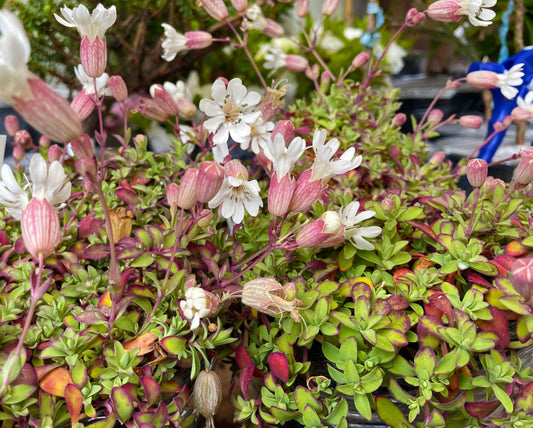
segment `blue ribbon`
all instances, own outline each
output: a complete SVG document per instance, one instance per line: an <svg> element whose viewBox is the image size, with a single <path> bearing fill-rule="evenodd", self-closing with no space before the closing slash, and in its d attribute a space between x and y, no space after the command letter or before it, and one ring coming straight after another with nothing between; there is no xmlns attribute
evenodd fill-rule
<svg viewBox="0 0 533 428"><path fill-rule="evenodd" d="M382 35L376 32L385 22L383 11L383 9L376 4L371 2L367 6L367 14L376 15L376 24L375 28L362 34L360 40L361 45L367 48L372 48L379 40Z"/></svg>
<svg viewBox="0 0 533 428"><path fill-rule="evenodd" d="M502 15L502 24L498 31L500 40L502 44L500 49L498 62L502 62L509 57L509 51L506 40L507 36L509 30L510 16L514 9L514 1L510 0L509 2L507 11Z"/></svg>

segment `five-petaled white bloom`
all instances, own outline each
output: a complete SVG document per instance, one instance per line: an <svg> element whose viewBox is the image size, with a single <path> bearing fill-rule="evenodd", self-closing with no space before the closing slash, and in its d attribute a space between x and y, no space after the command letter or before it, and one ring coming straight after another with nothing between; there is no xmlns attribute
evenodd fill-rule
<svg viewBox="0 0 533 428"><path fill-rule="evenodd" d="M368 242L365 238L374 238L381 234L382 230L380 226L358 226L359 223L372 217L376 214L374 211L368 210L357 213L360 205L358 201L353 201L339 211L341 222L344 227L344 235L346 239L350 240L357 249L364 250L374 250L374 245Z"/></svg>
<svg viewBox="0 0 533 428"><path fill-rule="evenodd" d="M532 114L531 118L529 120L533 120L533 91L529 90L523 99L520 95L517 99L517 105L523 109L526 110Z"/></svg>
<svg viewBox="0 0 533 428"><path fill-rule="evenodd" d="M242 223L244 217L245 211L254 216L258 216L259 208L263 206L262 200L259 194L260 189L257 180L248 181L248 174L246 169L239 161L234 159L224 166L225 176L222 184L218 192L208 204L211 209L220 206L219 211L220 215L227 219L231 218L234 223L238 224Z"/></svg>
<svg viewBox="0 0 533 428"><path fill-rule="evenodd" d="M523 63L519 63L512 66L509 70L505 70L503 74L498 74L498 80L496 84L500 89L502 94L508 99L514 99L518 93L518 89L515 87L521 85L523 81L522 78L524 74L522 70L524 65Z"/></svg>
<svg viewBox="0 0 533 428"><path fill-rule="evenodd" d="M168 24L164 23L162 25L164 29L164 38L162 42L162 46L163 50L162 58L168 61L172 61L176 56L180 52L190 50L187 46L187 38L182 34L176 31L175 28Z"/></svg>
<svg viewBox="0 0 533 428"><path fill-rule="evenodd" d="M86 6L80 5L72 9L65 6L59 9L63 17L53 14L59 23L67 27L76 28L81 37L87 36L92 43L97 38L103 39L106 31L115 23L117 16L116 7L112 6L107 10L102 4L98 4L96 8L90 13Z"/></svg>
<svg viewBox="0 0 533 428"><path fill-rule="evenodd" d="M496 13L488 8L492 7L496 4L497 0L462 0L457 3L461 6L456 13L458 15L466 15L473 26L487 26L493 23L490 21L496 17Z"/></svg>
<svg viewBox="0 0 533 428"><path fill-rule="evenodd" d="M314 134L313 141L313 149L315 153L315 159L312 168L311 181L321 180L326 181L332 177L339 174L343 174L351 170L356 168L361 164L362 156L355 156L355 148L351 147L344 152L337 160L331 160L336 153L339 147L339 141L335 138L326 143L327 131L324 129L321 130L317 129Z"/></svg>
<svg viewBox="0 0 533 428"><path fill-rule="evenodd" d="M99 97L106 95L111 95L111 92L108 86L109 76L107 73L103 73L101 76L94 79L88 76L84 69L80 63L75 69L75 74L78 80L82 85L82 90L85 90L85 93L89 95L95 93L95 79L96 81L96 88Z"/></svg>
<svg viewBox="0 0 533 428"><path fill-rule="evenodd" d="M61 164L57 161L53 162L48 166L46 161L38 153L31 158L29 169L30 182L23 189L16 180L10 167L6 164L2 165L0 172L0 204L6 208L6 211L16 219L20 219L22 212L29 202L29 192L25 189L29 187L32 197L37 198L41 200L46 199L50 204L62 206L70 196L71 192L71 183L69 182Z"/></svg>
<svg viewBox="0 0 533 428"><path fill-rule="evenodd" d="M201 318L205 317L210 313L209 300L205 290L199 287L191 287L186 290L185 295L185 300L180 301L180 307L184 316L191 324L191 329L195 329L198 328Z"/></svg>
<svg viewBox="0 0 533 428"><path fill-rule="evenodd" d="M260 115L255 122L249 124L251 129L250 132L250 138L248 142L241 143L241 148L246 151L250 147L253 153L258 154L260 153L260 148L264 143L268 143L271 139L271 134L274 127L274 123L270 121L264 122L263 118Z"/></svg>
<svg viewBox="0 0 533 428"><path fill-rule="evenodd" d="M214 145L213 152L215 160L220 163L228 153L227 143L230 136L236 142L240 144L247 144L250 140L251 128L250 124L254 123L261 115L261 111L256 111L255 108L261 99L260 94L254 91L248 91L239 78L234 78L226 85L222 79L217 79L213 84L211 90L212 99L201 99L199 106L200 110L204 112L210 118L204 122L204 126L213 136L213 141Z"/></svg>
<svg viewBox="0 0 533 428"><path fill-rule="evenodd" d="M272 163L273 169L279 179L291 172L295 164L302 155L306 148L306 143L302 138L296 137L291 141L288 147L286 145L285 140L282 134L278 133L272 139L272 143L263 143L261 146L264 152L264 154Z"/></svg>
<svg viewBox="0 0 533 428"><path fill-rule="evenodd" d="M273 70L269 73L269 76L273 74L277 69L286 67L286 60L287 56L279 46L270 46L265 54L265 61L263 65L265 69L269 69Z"/></svg>

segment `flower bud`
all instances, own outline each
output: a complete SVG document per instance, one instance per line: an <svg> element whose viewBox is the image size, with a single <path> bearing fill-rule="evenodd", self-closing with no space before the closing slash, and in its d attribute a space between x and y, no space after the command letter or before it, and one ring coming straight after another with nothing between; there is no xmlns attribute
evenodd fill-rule
<svg viewBox="0 0 533 428"><path fill-rule="evenodd" d="M232 5L237 11L237 12L241 13L245 11L247 7L247 0L230 0Z"/></svg>
<svg viewBox="0 0 533 428"><path fill-rule="evenodd" d="M203 31L193 31L189 32L185 32L184 36L187 40L186 45L188 49L195 50L203 49L210 46L213 40L211 33Z"/></svg>
<svg viewBox="0 0 533 428"><path fill-rule="evenodd" d="M265 21L266 25L261 29L262 32L268 36L274 38L279 38L284 36L285 34L284 30L282 26L276 22L270 19L266 18Z"/></svg>
<svg viewBox="0 0 533 428"><path fill-rule="evenodd" d="M81 173L81 175L85 177L94 183L98 182L97 181L97 169L98 171L96 159L93 155L93 157L85 157L77 160L75 164L77 171Z"/></svg>
<svg viewBox="0 0 533 428"><path fill-rule="evenodd" d="M23 240L27 250L36 260L40 257L46 258L54 249L59 242L60 236L60 226L58 214L54 208L47 199L41 199L34 197L22 212L21 221L21 228Z"/></svg>
<svg viewBox="0 0 533 428"><path fill-rule="evenodd" d="M200 227L207 227L211 222L213 218L213 214L212 210L208 209L203 209L199 214L199 218L198 222L197 222Z"/></svg>
<svg viewBox="0 0 533 428"><path fill-rule="evenodd" d="M393 119L392 126L395 127L399 127L403 125L406 122L407 118L405 114L403 113L397 113Z"/></svg>
<svg viewBox="0 0 533 428"><path fill-rule="evenodd" d="M439 124L442 120L443 116L443 112L439 109L433 109L429 114L427 120L428 123L437 124Z"/></svg>
<svg viewBox="0 0 533 428"><path fill-rule="evenodd" d="M196 194L199 202L206 203L210 201L218 192L224 180L224 168L214 161L206 161L201 163L200 162L196 184Z"/></svg>
<svg viewBox="0 0 533 428"><path fill-rule="evenodd" d="M221 402L222 396L222 389L219 377L214 371L209 371L203 370L198 375L194 384L193 397L194 405L198 412L208 420L212 422L213 417L216 413Z"/></svg>
<svg viewBox="0 0 533 428"><path fill-rule="evenodd" d="M425 16L426 15L422 12L418 12L416 8L413 8L409 9L406 15L406 19L405 21L407 26L411 27L415 26L419 24L424 20Z"/></svg>
<svg viewBox="0 0 533 428"><path fill-rule="evenodd" d="M70 105L72 109L80 121L84 121L92 112L95 108L95 104L94 100L93 95L88 95L83 89L72 101Z"/></svg>
<svg viewBox="0 0 533 428"><path fill-rule="evenodd" d="M295 184L291 178L289 173L278 179L276 172L271 176L268 197L268 210L271 215L281 217L288 213L291 199L294 192Z"/></svg>
<svg viewBox="0 0 533 428"><path fill-rule="evenodd" d="M462 15L456 13L462 8L458 1L452 0L439 0L429 5L427 12L428 15L431 19L442 22L455 22L461 19Z"/></svg>
<svg viewBox="0 0 533 428"><path fill-rule="evenodd" d="M79 159L86 157L90 158L94 156L94 152L92 143L89 136L86 134L81 134L78 139L71 142L71 147L73 151L75 156Z"/></svg>
<svg viewBox="0 0 533 428"><path fill-rule="evenodd" d="M511 114L512 120L516 122L523 121L527 121L529 120L533 117L533 113L530 111L521 107L516 107L512 110Z"/></svg>
<svg viewBox="0 0 533 428"><path fill-rule="evenodd" d="M14 136L16 132L20 129L18 117L14 115L7 115L4 119L4 126L8 135L12 137Z"/></svg>
<svg viewBox="0 0 533 428"><path fill-rule="evenodd" d="M178 191L177 200L177 206L183 209L189 209L193 207L197 200L196 191L197 178L198 174L198 169L194 168L188 168L185 172L181 180Z"/></svg>
<svg viewBox="0 0 533 428"><path fill-rule="evenodd" d="M172 96L164 89L163 85L159 84L155 84L150 87L150 93L157 106L161 109L160 110L171 116L176 116L179 112L178 107Z"/></svg>
<svg viewBox="0 0 533 428"><path fill-rule="evenodd" d="M309 0L297 0L296 4L296 8L297 16L301 18L305 17L308 14L309 10Z"/></svg>
<svg viewBox="0 0 533 428"><path fill-rule="evenodd" d="M387 197L384 197L380 204L381 208L385 211L392 211L395 209L395 205L393 200L389 196L385 196Z"/></svg>
<svg viewBox="0 0 533 428"><path fill-rule="evenodd" d="M95 37L92 42L86 34L82 39L80 47L80 60L85 73L92 78L97 78L104 74L107 63L107 46L105 38Z"/></svg>
<svg viewBox="0 0 533 428"><path fill-rule="evenodd" d="M179 115L185 118L191 118L196 112L196 106L189 100L185 98L179 98L176 103L178 109Z"/></svg>
<svg viewBox="0 0 533 428"><path fill-rule="evenodd" d="M312 170L308 169L299 175L297 179L293 196L290 203L290 209L291 211L303 213L309 210L315 202L321 198L325 190L321 180L317 180L311 181Z"/></svg>
<svg viewBox="0 0 533 428"><path fill-rule="evenodd" d="M49 164L53 162L54 161L59 161L61 158L63 154L63 149L59 145L55 144L48 148L47 159L47 160Z"/></svg>
<svg viewBox="0 0 533 428"><path fill-rule="evenodd" d="M428 163L433 164L431 165L437 166L441 164L445 160L446 156L445 152L443 151L438 151L433 154Z"/></svg>
<svg viewBox="0 0 533 428"><path fill-rule="evenodd" d="M39 147L43 148L47 148L49 147L51 142L49 138L47 136L41 135L39 139Z"/></svg>
<svg viewBox="0 0 533 428"><path fill-rule="evenodd" d="M299 320L297 313L298 307L301 306L301 302L295 298L294 283L289 283L283 286L273 278L266 277L252 280L244 284L241 296L243 304L263 313L271 315L278 314L285 312L290 312L293 319Z"/></svg>
<svg viewBox="0 0 533 428"><path fill-rule="evenodd" d="M273 139L275 135L279 133L283 136L285 143L288 144L291 142L295 135L295 128L293 123L289 120L279 120L272 131L271 138Z"/></svg>
<svg viewBox="0 0 533 428"><path fill-rule="evenodd" d="M491 71L485 70L479 70L468 73L466 77L466 81L472 86L484 89L489 89L496 88L499 78L497 73Z"/></svg>
<svg viewBox="0 0 533 428"><path fill-rule="evenodd" d="M176 211L176 207L178 206L178 194L179 186L174 183L169 184L166 189L166 194L167 202L171 208L171 212L172 210L174 215Z"/></svg>
<svg viewBox="0 0 533 428"><path fill-rule="evenodd" d="M368 53L364 51L362 51L355 56L352 62L351 67L354 69L358 68L366 64L368 61L370 57Z"/></svg>
<svg viewBox="0 0 533 428"><path fill-rule="evenodd" d="M522 157L516 168L514 172L513 181L521 185L527 185L533 181L533 157L527 156L526 157L522 156Z"/></svg>
<svg viewBox="0 0 533 428"><path fill-rule="evenodd" d="M228 16L228 12L223 0L200 0L200 2L206 12L217 21L221 21L225 20Z"/></svg>
<svg viewBox="0 0 533 428"><path fill-rule="evenodd" d="M325 1L322 8L322 14L324 15L331 16L336 10L338 6L339 2L339 0L325 0Z"/></svg>
<svg viewBox="0 0 533 428"><path fill-rule="evenodd" d="M159 106L154 100L146 98L141 98L139 107L138 108L139 112L144 116L152 120L159 122L164 122L168 118L168 114L162 110Z"/></svg>
<svg viewBox="0 0 533 428"><path fill-rule="evenodd" d="M116 101L120 102L124 102L128 97L128 92L126 84L121 76L117 75L110 77L108 81L108 86L110 90L112 95Z"/></svg>
<svg viewBox="0 0 533 428"><path fill-rule="evenodd" d="M14 144L21 147L25 149L29 149L33 147L33 143L32 138L28 131L26 130L20 130L15 133L14 140Z"/></svg>
<svg viewBox="0 0 533 428"><path fill-rule="evenodd" d="M13 148L12 153L13 158L16 164L20 163L24 157L26 152L23 146L17 145L16 144Z"/></svg>
<svg viewBox="0 0 533 428"><path fill-rule="evenodd" d="M319 74L319 68L317 64L313 64L313 65L305 70L305 74L307 78L311 80L315 80L318 78Z"/></svg>
<svg viewBox="0 0 533 428"><path fill-rule="evenodd" d="M495 177L488 176L484 183L482 187L482 189L486 194L491 195L495 192L498 186L505 188L506 184L503 180L494 178Z"/></svg>
<svg viewBox="0 0 533 428"><path fill-rule="evenodd" d="M303 56L288 54L285 59L286 67L289 71L297 72L301 72L306 70L308 66L308 61Z"/></svg>
<svg viewBox="0 0 533 428"><path fill-rule="evenodd" d="M474 129L479 129L483 123L483 119L481 116L473 115L463 115L459 120L459 124L465 127L465 128Z"/></svg>
<svg viewBox="0 0 533 428"><path fill-rule="evenodd" d="M333 236L339 234L342 226L340 217L338 213L333 211L325 211L319 219L307 224L299 233L296 238L296 242L300 248L304 248L315 247L322 243Z"/></svg>
<svg viewBox="0 0 533 428"><path fill-rule="evenodd" d="M469 159L466 169L467 178L470 184L473 188L477 188L482 186L485 181L487 177L488 171L488 165L486 161L482 159Z"/></svg>

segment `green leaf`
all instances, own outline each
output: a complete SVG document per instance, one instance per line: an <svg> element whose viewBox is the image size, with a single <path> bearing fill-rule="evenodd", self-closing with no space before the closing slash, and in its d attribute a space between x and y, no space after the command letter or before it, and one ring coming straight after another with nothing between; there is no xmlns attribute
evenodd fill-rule
<svg viewBox="0 0 533 428"><path fill-rule="evenodd" d="M131 267L146 267L150 266L153 263L154 259L154 255L153 257L151 253L146 253L141 256L137 258L133 261L130 264Z"/></svg>
<svg viewBox="0 0 533 428"><path fill-rule="evenodd" d="M376 400L376 409L377 413L384 423L388 425L393 428L415 428L408 421L403 413L389 398L382 396L377 396L375 402Z"/></svg>
<svg viewBox="0 0 533 428"><path fill-rule="evenodd" d="M347 401L342 397L338 404L334 407L329 415L328 414L327 421L328 425L337 425L341 420L347 416L348 410L348 405Z"/></svg>
<svg viewBox="0 0 533 428"><path fill-rule="evenodd" d="M303 410L303 420L305 427L310 427L312 428L317 427L321 427L322 426L322 422L315 409L309 405L307 405Z"/></svg>
<svg viewBox="0 0 533 428"><path fill-rule="evenodd" d="M366 394L358 394L354 395L354 403L357 410L365 419L370 420L371 420L372 416L372 414L370 404L368 398Z"/></svg>
<svg viewBox="0 0 533 428"><path fill-rule="evenodd" d="M492 384L492 389L497 399L501 402L505 409L508 413L512 413L513 411L513 403L510 398L505 392L505 391L495 384Z"/></svg>

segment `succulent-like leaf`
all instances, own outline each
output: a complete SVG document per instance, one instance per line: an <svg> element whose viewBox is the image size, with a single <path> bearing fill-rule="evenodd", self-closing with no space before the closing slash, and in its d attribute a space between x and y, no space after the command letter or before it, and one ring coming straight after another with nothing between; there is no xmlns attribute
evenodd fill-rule
<svg viewBox="0 0 533 428"><path fill-rule="evenodd" d="M385 423L393 428L414 428L405 417L404 413L388 398L384 396L380 395L375 398L376 405L376 409L377 413L384 423Z"/></svg>
<svg viewBox="0 0 533 428"><path fill-rule="evenodd" d="M79 419L83 405L83 398L81 393L79 389L73 384L66 384L64 392L65 400L68 408L71 419L71 424L73 428L75 427L79 420Z"/></svg>
<svg viewBox="0 0 533 428"><path fill-rule="evenodd" d="M286 355L282 352L275 352L268 355L268 362L271 370L274 376L279 379L284 383L288 382L289 378L289 367Z"/></svg>
<svg viewBox="0 0 533 428"><path fill-rule="evenodd" d="M73 381L69 372L65 368L59 367L54 369L48 373L40 380L39 384L40 388L52 395L64 397L65 387L69 384L73 384Z"/></svg>
<svg viewBox="0 0 533 428"><path fill-rule="evenodd" d="M121 422L126 422L132 417L134 410L133 398L124 388L120 387L114 387L111 391L111 398L115 412L115 413Z"/></svg>

